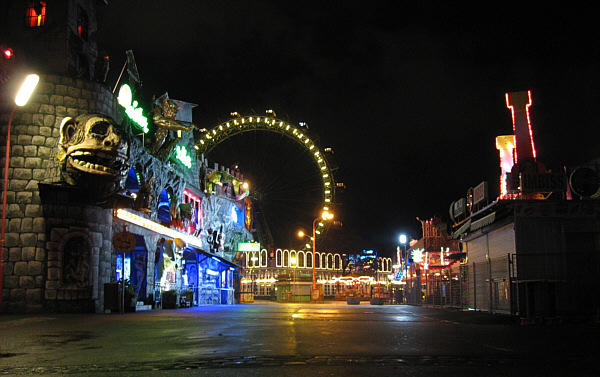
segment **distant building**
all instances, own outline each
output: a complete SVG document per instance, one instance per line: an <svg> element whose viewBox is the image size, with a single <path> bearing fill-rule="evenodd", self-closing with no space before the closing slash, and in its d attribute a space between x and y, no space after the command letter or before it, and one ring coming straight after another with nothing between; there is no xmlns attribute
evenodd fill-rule
<svg viewBox="0 0 600 377"><path fill-rule="evenodd" d="M313 262L313 253L309 250L274 249L269 251L263 248L260 252L245 252L241 263L244 268L244 274L241 284L241 302L250 302L255 300L272 300L282 302L306 302L311 301ZM389 276L392 271L391 258L374 258L367 270L348 264L349 259L347 255L338 253L316 252L315 254L315 262L314 266L316 287L319 291L319 300L345 300L347 291L354 288L364 292L364 299L369 300L372 285L381 284L387 286L389 282Z"/></svg>

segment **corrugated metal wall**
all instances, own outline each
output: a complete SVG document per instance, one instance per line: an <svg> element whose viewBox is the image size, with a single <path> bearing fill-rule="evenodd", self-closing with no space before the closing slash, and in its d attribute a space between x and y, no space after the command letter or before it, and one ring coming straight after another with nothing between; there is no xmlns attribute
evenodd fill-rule
<svg viewBox="0 0 600 377"><path fill-rule="evenodd" d="M479 237L471 239L465 242L468 260L467 276L468 280L468 303L470 308L486 311L510 312L510 289L509 256L515 252L515 234L513 225L510 224L488 233L481 233Z"/></svg>

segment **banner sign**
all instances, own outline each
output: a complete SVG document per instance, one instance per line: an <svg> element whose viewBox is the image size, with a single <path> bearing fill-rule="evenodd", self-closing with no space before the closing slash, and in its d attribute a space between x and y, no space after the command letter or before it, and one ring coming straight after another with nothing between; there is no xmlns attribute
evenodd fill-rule
<svg viewBox="0 0 600 377"><path fill-rule="evenodd" d="M241 252L259 252L260 250L260 244L258 243L238 243L238 251Z"/></svg>

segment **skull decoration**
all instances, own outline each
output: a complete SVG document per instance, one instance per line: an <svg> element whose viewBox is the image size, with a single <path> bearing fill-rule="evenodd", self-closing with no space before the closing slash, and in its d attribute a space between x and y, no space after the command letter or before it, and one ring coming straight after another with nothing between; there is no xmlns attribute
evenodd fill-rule
<svg viewBox="0 0 600 377"><path fill-rule="evenodd" d="M61 135L59 143L60 151L55 159L60 163L63 177L68 184L81 187L89 190L91 195L100 199L105 198L115 193L123 184L127 176L128 168L128 142L116 131L114 121L109 117L99 114L81 115L74 119L69 117L64 119L61 126Z"/></svg>

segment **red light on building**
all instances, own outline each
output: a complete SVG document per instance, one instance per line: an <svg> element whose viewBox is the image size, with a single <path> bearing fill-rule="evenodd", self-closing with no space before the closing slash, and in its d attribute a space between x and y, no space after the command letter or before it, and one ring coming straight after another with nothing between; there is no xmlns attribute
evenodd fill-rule
<svg viewBox="0 0 600 377"><path fill-rule="evenodd" d="M6 48L8 49L3 49L3 55L6 60L10 59L14 56L14 52L12 48Z"/></svg>

